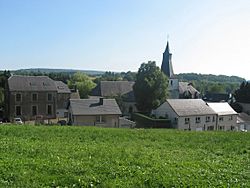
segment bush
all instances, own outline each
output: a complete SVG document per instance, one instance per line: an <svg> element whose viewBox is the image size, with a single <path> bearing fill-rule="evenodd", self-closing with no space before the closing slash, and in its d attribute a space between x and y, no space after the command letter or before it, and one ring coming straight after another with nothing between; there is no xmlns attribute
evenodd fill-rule
<svg viewBox="0 0 250 188"><path fill-rule="evenodd" d="M168 119L155 119L147 116L140 113L134 113L133 116L134 121L135 119L136 124L136 128L172 128L171 121Z"/></svg>

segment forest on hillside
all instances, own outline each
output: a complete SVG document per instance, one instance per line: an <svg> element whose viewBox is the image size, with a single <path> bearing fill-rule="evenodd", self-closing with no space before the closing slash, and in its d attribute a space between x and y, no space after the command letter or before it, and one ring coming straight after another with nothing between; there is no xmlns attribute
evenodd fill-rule
<svg viewBox="0 0 250 188"><path fill-rule="evenodd" d="M179 80L192 83L197 90L198 90L203 94L208 93L206 92L215 93L234 93L239 87L242 82L245 82L245 79L237 76L216 75L210 74L206 74L188 73L183 73L176 75Z"/></svg>

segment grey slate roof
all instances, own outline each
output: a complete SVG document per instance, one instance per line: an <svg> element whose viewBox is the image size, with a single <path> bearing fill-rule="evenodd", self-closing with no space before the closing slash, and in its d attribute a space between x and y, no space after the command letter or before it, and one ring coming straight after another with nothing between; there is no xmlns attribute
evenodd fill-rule
<svg viewBox="0 0 250 188"><path fill-rule="evenodd" d="M122 95L130 92L134 90L133 89L134 82L130 81L101 81L92 91L92 95L97 96L101 96L105 97L116 96L120 94Z"/></svg>
<svg viewBox="0 0 250 188"><path fill-rule="evenodd" d="M191 84L187 82L179 82L179 92L180 94L184 94L185 91L187 91L191 93L193 97L194 97L196 93L199 94L201 93L193 87L192 84Z"/></svg>
<svg viewBox="0 0 250 188"><path fill-rule="evenodd" d="M103 105L100 105L99 100L100 99L70 99L70 106L72 110L73 115L121 115L121 112L118 105L115 100L116 99L103 99Z"/></svg>
<svg viewBox="0 0 250 188"><path fill-rule="evenodd" d="M58 93L71 93L71 92L67 85L61 81L54 81L56 88Z"/></svg>
<svg viewBox="0 0 250 188"><path fill-rule="evenodd" d="M216 112L209 107L203 100L199 99L167 99L167 101L174 111L180 116L191 116L196 115L194 116L205 115L209 115L216 114Z"/></svg>
<svg viewBox="0 0 250 188"><path fill-rule="evenodd" d="M215 103L207 103L209 106L210 107L219 115L235 115L238 113L236 112L235 112L229 104L225 102L217 102Z"/></svg>
<svg viewBox="0 0 250 188"><path fill-rule="evenodd" d="M247 114L243 112L241 113L239 113L237 117L237 123L241 123L250 122L250 116Z"/></svg>
<svg viewBox="0 0 250 188"><path fill-rule="evenodd" d="M67 85L60 81L55 81L51 79L47 76L28 76L12 75L8 80L9 91L52 91L60 93L70 93L70 91Z"/></svg>
<svg viewBox="0 0 250 188"><path fill-rule="evenodd" d="M53 80L46 76L26 76L12 75L8 80L9 90L12 91L57 91L55 84Z"/></svg>

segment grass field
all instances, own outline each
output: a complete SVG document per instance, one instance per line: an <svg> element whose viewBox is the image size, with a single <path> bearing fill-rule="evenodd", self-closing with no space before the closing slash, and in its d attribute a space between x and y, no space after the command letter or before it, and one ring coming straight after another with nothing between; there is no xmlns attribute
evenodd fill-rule
<svg viewBox="0 0 250 188"><path fill-rule="evenodd" d="M186 132L174 130L166 130L160 129L156 130L130 129L107 129L88 127L30 126L19 126L1 125L0 130L0 187L196 187L250 187L250 134L239 132Z"/></svg>

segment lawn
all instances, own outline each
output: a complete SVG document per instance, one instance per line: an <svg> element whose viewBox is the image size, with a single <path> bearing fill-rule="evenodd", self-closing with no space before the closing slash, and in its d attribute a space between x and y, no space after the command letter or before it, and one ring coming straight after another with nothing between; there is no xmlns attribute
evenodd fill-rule
<svg viewBox="0 0 250 188"><path fill-rule="evenodd" d="M196 187L250 187L250 134L242 132L189 132L174 130L156 129L158 130L146 129L115 129L87 127L31 126L27 126L1 125L0 130L0 187Z"/></svg>

